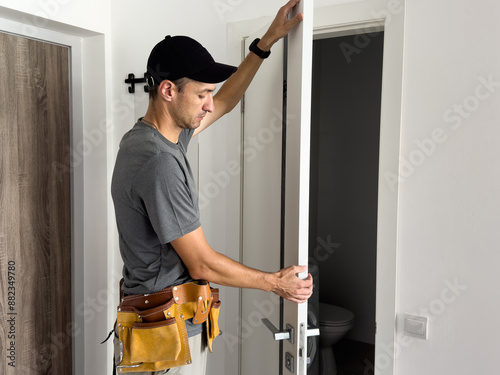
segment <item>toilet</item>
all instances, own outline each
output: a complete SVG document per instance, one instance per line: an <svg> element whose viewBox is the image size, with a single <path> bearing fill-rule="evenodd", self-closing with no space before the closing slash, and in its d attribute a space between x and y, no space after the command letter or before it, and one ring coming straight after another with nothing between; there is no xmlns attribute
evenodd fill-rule
<svg viewBox="0 0 500 375"><path fill-rule="evenodd" d="M319 339L320 353L320 375L337 375L337 368L333 350L333 345L336 343L346 335L348 331L352 329L354 322L354 314L350 311L344 308L319 302L319 321L320 335Z"/></svg>

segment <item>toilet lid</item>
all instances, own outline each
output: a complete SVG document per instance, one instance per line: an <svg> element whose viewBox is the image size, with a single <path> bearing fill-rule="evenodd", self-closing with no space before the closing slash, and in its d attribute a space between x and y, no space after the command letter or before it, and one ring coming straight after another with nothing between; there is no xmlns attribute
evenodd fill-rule
<svg viewBox="0 0 500 375"><path fill-rule="evenodd" d="M350 311L344 308L336 306L323 303L320 303L319 316L319 320L321 325L329 326L336 325L343 325L351 323L354 319L354 314Z"/></svg>

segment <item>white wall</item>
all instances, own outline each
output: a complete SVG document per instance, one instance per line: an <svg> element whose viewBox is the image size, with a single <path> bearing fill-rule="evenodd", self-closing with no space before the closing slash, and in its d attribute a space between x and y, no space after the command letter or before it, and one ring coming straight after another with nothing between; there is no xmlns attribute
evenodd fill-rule
<svg viewBox="0 0 500 375"><path fill-rule="evenodd" d="M499 142L500 138L500 49L495 47L500 43L500 2L493 0L476 2L471 0L443 1L420 0L407 2L405 49L404 102L401 157L413 166L403 166L406 176L400 186L398 288L398 313L415 312L431 317L429 340L399 341L403 348L396 362L397 374L491 374L499 372L494 354L500 351L498 340L500 329L490 318L500 315L500 301L497 287L500 283L500 275L496 266L500 264L499 212L500 208ZM426 141L429 148L426 155L419 154L416 142L431 139L433 134L441 143ZM482 84L483 79L496 82L488 87ZM452 114L455 108L461 114Z"/></svg>
<svg viewBox="0 0 500 375"><path fill-rule="evenodd" d="M25 0L21 1L13 0L0 0L0 6L27 14L23 17L23 21L29 28L34 27L46 28L50 26L51 21L55 21L85 30L102 33L106 33L109 28L110 10L109 6L110 0L103 1L99 0L91 0L87 1L75 0Z"/></svg>

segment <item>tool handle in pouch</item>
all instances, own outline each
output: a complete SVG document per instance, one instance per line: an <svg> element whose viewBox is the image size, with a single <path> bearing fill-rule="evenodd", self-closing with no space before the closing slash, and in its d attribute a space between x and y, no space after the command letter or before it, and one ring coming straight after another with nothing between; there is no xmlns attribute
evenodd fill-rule
<svg viewBox="0 0 500 375"><path fill-rule="evenodd" d="M221 334L219 327L218 320L220 311L221 301L216 301L218 302L213 303L211 307L207 321L207 339L209 351L212 353L213 340Z"/></svg>

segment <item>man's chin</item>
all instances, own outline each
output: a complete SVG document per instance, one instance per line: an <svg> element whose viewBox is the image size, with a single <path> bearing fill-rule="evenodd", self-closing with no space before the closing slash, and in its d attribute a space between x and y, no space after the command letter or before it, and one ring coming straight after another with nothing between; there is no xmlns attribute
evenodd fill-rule
<svg viewBox="0 0 500 375"><path fill-rule="evenodd" d="M195 121L192 128L195 129L201 126L202 122L204 118L205 117L198 117Z"/></svg>
<svg viewBox="0 0 500 375"><path fill-rule="evenodd" d="M196 121L190 124L186 124L181 127L184 129L189 130L194 129L194 130L200 127L201 125L201 121Z"/></svg>

